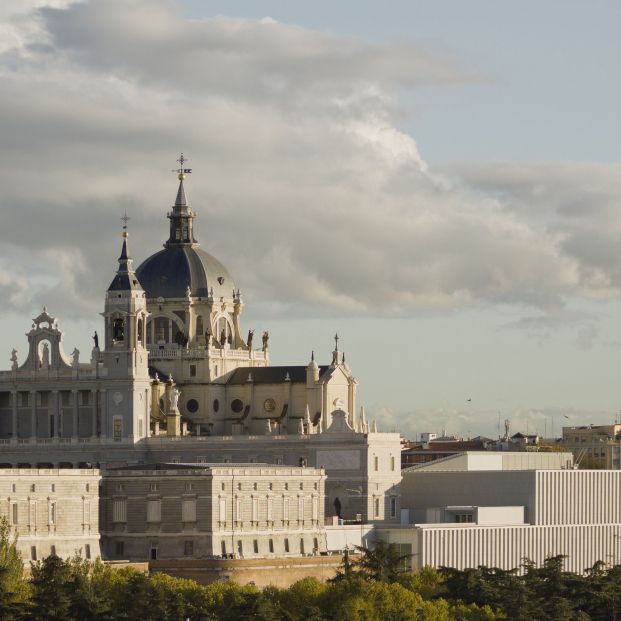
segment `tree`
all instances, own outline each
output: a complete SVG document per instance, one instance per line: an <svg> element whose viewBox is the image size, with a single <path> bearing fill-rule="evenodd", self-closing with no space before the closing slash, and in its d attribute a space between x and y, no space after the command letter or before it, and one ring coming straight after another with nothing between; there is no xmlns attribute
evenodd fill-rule
<svg viewBox="0 0 621 621"><path fill-rule="evenodd" d="M397 546L393 544L389 544L380 539L375 544L374 548L369 548L356 546L356 549L361 552L361 558L354 562L354 568L363 578L376 581L392 583L397 581L400 575L406 572L406 561L412 556L408 554L404 555L399 555Z"/></svg>
<svg viewBox="0 0 621 621"><path fill-rule="evenodd" d="M6 517L0 517L0 618L7 621L11 621L23 618L28 608L29 596L29 587L23 576L23 559L16 545L18 536L11 537L11 531L9 523Z"/></svg>

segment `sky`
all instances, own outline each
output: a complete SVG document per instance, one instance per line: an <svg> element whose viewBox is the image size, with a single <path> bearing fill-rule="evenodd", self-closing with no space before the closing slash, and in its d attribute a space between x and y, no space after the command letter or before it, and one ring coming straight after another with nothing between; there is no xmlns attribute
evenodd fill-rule
<svg viewBox="0 0 621 621"><path fill-rule="evenodd" d="M65 350L90 351L92 330L101 329L104 294L116 268L122 213L130 215L130 248L137 264L161 247L167 236L166 212L174 201L176 157L183 150L193 170L186 192L199 217L194 228L200 244L229 268L246 302L242 329L269 330L272 364L306 364L313 349L319 361L329 361L335 332L359 383L359 401L382 430L398 430L411 439L423 432L495 436L506 418L516 430L559 435L562 424L611 423L620 412L619 364L621 360L621 204L618 113L621 94L617 73L621 4L562 1L507 3L479 0L317 2L172 0L29 0L0 6L0 319L0 349L8 365L13 346L24 359L29 322L45 304L65 331Z"/></svg>

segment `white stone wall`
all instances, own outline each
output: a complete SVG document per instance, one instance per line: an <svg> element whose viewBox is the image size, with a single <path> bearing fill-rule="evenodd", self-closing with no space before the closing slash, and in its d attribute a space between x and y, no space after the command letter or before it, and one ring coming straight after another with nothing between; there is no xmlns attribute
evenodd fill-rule
<svg viewBox="0 0 621 621"><path fill-rule="evenodd" d="M25 562L41 559L54 552L60 557L68 558L76 554L93 559L100 556L99 535L99 484L101 477L98 470L17 469L0 469L0 516L8 518L12 535L17 535L17 544Z"/></svg>
<svg viewBox="0 0 621 621"><path fill-rule="evenodd" d="M240 557L300 556L325 551L324 472L318 469L247 465L234 467L183 467L167 470L120 470L108 473L104 481L103 510L104 518L102 532L105 553L108 558L138 560L153 558L205 558L233 554Z"/></svg>

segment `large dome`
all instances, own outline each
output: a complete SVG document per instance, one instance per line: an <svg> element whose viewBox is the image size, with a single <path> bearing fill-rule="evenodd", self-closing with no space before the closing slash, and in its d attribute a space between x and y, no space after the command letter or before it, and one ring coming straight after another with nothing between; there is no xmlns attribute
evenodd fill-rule
<svg viewBox="0 0 621 621"><path fill-rule="evenodd" d="M198 248L193 232L193 221L196 216L187 203L184 186L185 173L192 171L181 168L179 172L179 186L173 210L168 215L170 222L170 235L164 249L145 260L135 271L148 299L165 298L186 298L188 286L193 297L207 297L213 288L214 298L231 297L235 288L234 282L225 267L216 259L206 252ZM180 161L182 165L185 160L182 155Z"/></svg>
<svg viewBox="0 0 621 621"><path fill-rule="evenodd" d="M192 295L198 297L207 297L212 287L214 297L230 297L235 287L233 280L228 271L218 260L208 253L192 245L181 245L177 246L169 246L148 258L139 266L136 272L139 281L146 293L147 298L185 298L188 286Z"/></svg>

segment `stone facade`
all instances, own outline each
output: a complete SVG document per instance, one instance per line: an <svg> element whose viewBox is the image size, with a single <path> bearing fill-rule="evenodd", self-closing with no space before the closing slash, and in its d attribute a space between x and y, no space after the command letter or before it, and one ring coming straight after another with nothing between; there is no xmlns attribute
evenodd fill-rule
<svg viewBox="0 0 621 621"><path fill-rule="evenodd" d="M99 485L101 478L98 470L19 469L0 469L0 516L6 517L11 529L11 535L17 535L17 546L22 554L24 561L39 560L51 554L66 558L79 554L85 558L93 559L100 556L99 513Z"/></svg>
<svg viewBox="0 0 621 621"><path fill-rule="evenodd" d="M143 463L168 462L268 463L273 465L322 467L327 475L324 514L352 520L398 520L399 434L378 432L374 424L366 420L363 410L356 416L357 381L339 348L337 336L328 364L318 364L313 353L305 365L269 366L269 333L242 332L241 318L244 302L227 269L216 259L199 248L193 233L194 214L186 199L184 185L185 173L181 172L175 205L170 213L170 236L163 249L146 259L135 272L125 229L116 273L105 295L102 336L93 335L93 349L83 362L77 349L67 356L58 322L45 308L33 321L24 358L14 349L10 357L11 368L0 372L0 468L106 468Z"/></svg>
<svg viewBox="0 0 621 621"><path fill-rule="evenodd" d="M247 558L317 555L326 550L323 501L325 477L323 470L312 468L295 468L262 464L243 464L227 466L220 464L158 464L122 468L108 471L103 483L102 509L102 536L105 556L112 559L144 560L212 558L216 557Z"/></svg>

